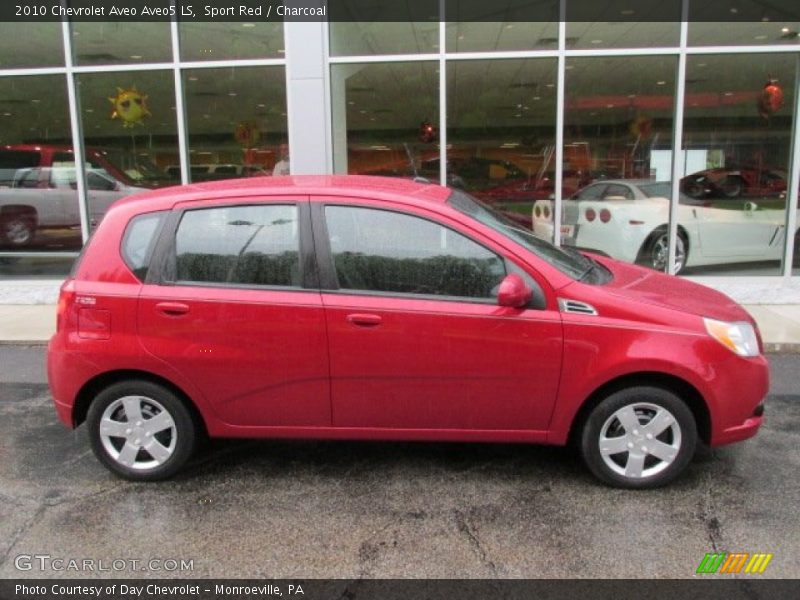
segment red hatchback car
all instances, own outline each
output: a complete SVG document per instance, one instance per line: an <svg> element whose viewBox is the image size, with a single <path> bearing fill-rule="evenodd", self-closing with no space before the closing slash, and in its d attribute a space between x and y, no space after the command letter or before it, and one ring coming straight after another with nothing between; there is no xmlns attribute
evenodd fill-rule
<svg viewBox="0 0 800 600"><path fill-rule="evenodd" d="M171 476L188 460L200 436L514 442L578 445L590 470L606 484L640 489L664 484L683 471L692 458L698 437L712 447L750 438L760 427L769 371L755 323L743 309L722 294L687 281L601 257L555 247L518 228L462 191L401 180L370 177L310 177L253 178L150 191L115 203L96 231L61 291L57 330L48 347L49 380L58 415L71 428L87 422L95 456L114 472L129 479L154 480Z"/></svg>

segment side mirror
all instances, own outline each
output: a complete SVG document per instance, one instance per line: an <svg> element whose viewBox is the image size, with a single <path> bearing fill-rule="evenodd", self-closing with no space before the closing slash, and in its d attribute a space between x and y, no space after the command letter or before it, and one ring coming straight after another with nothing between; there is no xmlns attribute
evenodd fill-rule
<svg viewBox="0 0 800 600"><path fill-rule="evenodd" d="M517 308L521 308L527 305L530 301L532 297L532 291L518 274L512 273L504 278L499 287L497 299L498 305L506 307Z"/></svg>

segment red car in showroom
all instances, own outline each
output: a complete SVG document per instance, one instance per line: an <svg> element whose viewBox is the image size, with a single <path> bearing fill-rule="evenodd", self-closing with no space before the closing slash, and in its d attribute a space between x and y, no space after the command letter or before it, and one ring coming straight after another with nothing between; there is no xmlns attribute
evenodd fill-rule
<svg viewBox="0 0 800 600"><path fill-rule="evenodd" d="M743 309L722 294L687 281L609 259L555 247L514 226L463 192L435 185L372 177L266 177L149 191L117 202L98 227L60 293L56 332L49 344L48 377L58 415L71 428L86 422L95 456L116 474L136 481L169 478L187 461L200 437L428 440L577 444L590 470L607 484L635 488L659 486L679 475L691 461L698 438L712 447L750 438L761 425L769 372L755 323Z"/></svg>

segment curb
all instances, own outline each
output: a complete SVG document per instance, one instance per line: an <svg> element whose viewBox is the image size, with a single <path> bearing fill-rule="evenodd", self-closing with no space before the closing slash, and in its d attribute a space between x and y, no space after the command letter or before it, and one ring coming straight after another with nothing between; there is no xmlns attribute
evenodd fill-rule
<svg viewBox="0 0 800 600"><path fill-rule="evenodd" d="M15 340L0 340L0 347L20 346L23 347L47 347L49 340Z"/></svg>

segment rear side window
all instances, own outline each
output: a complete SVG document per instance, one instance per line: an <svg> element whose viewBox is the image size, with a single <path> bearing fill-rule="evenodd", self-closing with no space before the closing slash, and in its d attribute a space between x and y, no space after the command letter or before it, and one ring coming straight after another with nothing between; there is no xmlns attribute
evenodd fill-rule
<svg viewBox="0 0 800 600"><path fill-rule="evenodd" d="M175 278L177 282L291 287L301 287L299 247L298 211L296 205L255 205L222 207L187 211L183 216L177 230L175 244Z"/></svg>
<svg viewBox="0 0 800 600"><path fill-rule="evenodd" d="M340 288L354 290L489 299L496 295L496 287L506 275L504 260L494 253L457 232L425 219L390 211L357 207L327 206L325 212L335 270Z"/></svg>
<svg viewBox="0 0 800 600"><path fill-rule="evenodd" d="M121 250L123 259L126 264L140 281L145 281L153 249L160 226L166 213L161 212L140 215L131 220L127 228L124 236Z"/></svg>

